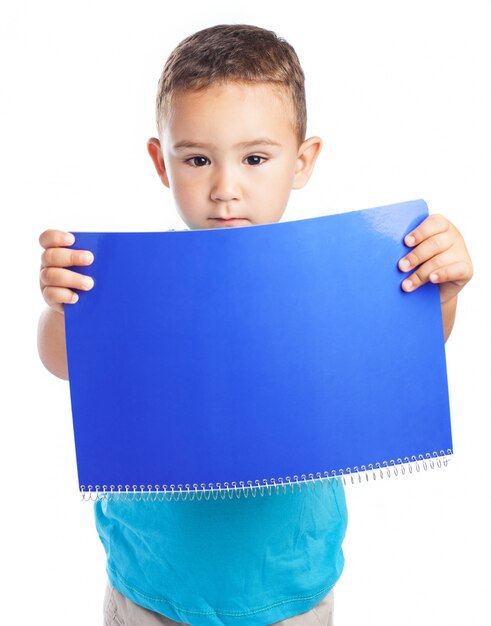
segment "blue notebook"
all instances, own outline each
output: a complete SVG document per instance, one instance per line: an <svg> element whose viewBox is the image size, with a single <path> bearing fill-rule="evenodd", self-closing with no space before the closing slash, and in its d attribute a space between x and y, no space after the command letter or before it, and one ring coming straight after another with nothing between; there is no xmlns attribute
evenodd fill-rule
<svg viewBox="0 0 491 626"><path fill-rule="evenodd" d="M444 344L438 285L427 284L411 294L400 290L404 276L396 265L407 250L402 238L429 214L424 200L417 200L383 207L288 222L234 228L140 233L76 233L74 248L92 250L95 260L91 267L73 269L94 277L94 289L81 293L78 304L64 307L72 410L80 490L98 493L138 491L184 493L278 485L402 465L421 459L438 459L452 453L452 445Z"/></svg>

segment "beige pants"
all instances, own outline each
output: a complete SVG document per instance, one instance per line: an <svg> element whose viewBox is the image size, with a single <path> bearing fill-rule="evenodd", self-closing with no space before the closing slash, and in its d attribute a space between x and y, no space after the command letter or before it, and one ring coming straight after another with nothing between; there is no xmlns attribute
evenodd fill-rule
<svg viewBox="0 0 491 626"><path fill-rule="evenodd" d="M183 623L177 622L135 604L123 596L108 583L104 603L104 626L176 626ZM333 593L332 591L309 611L278 622L271 626L333 626Z"/></svg>

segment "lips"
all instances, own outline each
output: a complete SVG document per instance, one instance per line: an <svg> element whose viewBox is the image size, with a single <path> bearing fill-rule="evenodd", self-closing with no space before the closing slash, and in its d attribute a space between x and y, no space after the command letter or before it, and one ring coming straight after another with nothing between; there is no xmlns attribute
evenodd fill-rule
<svg viewBox="0 0 491 626"><path fill-rule="evenodd" d="M225 222L231 222L243 220L245 218L212 218L210 219L215 219L216 221Z"/></svg>

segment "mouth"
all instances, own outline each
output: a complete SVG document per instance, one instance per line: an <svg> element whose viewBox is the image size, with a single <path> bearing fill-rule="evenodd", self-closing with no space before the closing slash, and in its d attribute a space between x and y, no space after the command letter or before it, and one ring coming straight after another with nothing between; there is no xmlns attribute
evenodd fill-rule
<svg viewBox="0 0 491 626"><path fill-rule="evenodd" d="M210 219L217 222L231 224L243 221L246 221L245 218L208 218Z"/></svg>

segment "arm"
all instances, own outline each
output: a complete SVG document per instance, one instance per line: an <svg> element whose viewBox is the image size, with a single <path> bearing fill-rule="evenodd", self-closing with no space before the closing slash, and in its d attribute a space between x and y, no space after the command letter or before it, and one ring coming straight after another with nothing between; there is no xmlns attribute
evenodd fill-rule
<svg viewBox="0 0 491 626"><path fill-rule="evenodd" d="M442 315L443 326L444 332L444 337L445 343L450 335L452 331L455 320L456 315L457 301L457 295L454 298L442 304L441 303Z"/></svg>
<svg viewBox="0 0 491 626"><path fill-rule="evenodd" d="M472 277L473 273L473 266L463 238L461 234L454 225L441 215L432 215L427 218L414 230L405 237L405 244L413 249L404 258L399 261L399 270L406 272L414 269L415 271L403 281L402 286L403 291L411 292L427 282L439 284L440 290L440 298L445 342L450 335L455 321L458 294Z"/></svg>
<svg viewBox="0 0 491 626"><path fill-rule="evenodd" d="M50 372L61 379L68 380L64 317L64 305L74 305L78 300L78 295L72 289L87 290L92 288L94 282L91 278L67 269L69 267L90 265L93 261L93 255L88 251L71 250L65 247L74 243L74 236L63 231L49 230L42 233L39 239L40 244L44 249L41 259L40 286L43 297L49 306L41 315L38 326L38 350L41 361Z"/></svg>
<svg viewBox="0 0 491 626"><path fill-rule="evenodd" d="M53 374L61 379L68 380L68 373L65 336L64 319L64 314L54 310L48 307L40 316L38 327L38 352L43 365Z"/></svg>

